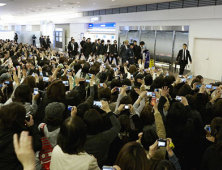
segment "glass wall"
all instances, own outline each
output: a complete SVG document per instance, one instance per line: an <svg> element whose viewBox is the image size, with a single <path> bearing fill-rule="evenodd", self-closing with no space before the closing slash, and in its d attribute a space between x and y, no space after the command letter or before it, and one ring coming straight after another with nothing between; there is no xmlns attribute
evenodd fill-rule
<svg viewBox="0 0 222 170"><path fill-rule="evenodd" d="M173 31L157 31L156 48L156 62L158 62L171 63L172 59L173 40Z"/></svg>
<svg viewBox="0 0 222 170"><path fill-rule="evenodd" d="M147 50L148 49L149 50L151 59L154 59L154 53L155 37L155 31L151 31L143 30L141 32L141 41L144 41L145 42L145 46Z"/></svg>
<svg viewBox="0 0 222 170"><path fill-rule="evenodd" d="M127 32L129 31L126 30L124 30L120 32L119 37L119 45L122 45L123 44L123 40L124 42L127 38Z"/></svg>
<svg viewBox="0 0 222 170"><path fill-rule="evenodd" d="M133 43L134 40L136 40L139 44L140 32L136 30L132 30L128 32L128 37L129 43Z"/></svg>

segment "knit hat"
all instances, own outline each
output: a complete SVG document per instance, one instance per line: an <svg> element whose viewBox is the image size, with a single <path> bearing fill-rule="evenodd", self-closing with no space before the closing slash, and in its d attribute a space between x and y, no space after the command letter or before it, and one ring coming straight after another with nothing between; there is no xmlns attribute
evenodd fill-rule
<svg viewBox="0 0 222 170"><path fill-rule="evenodd" d="M65 105L62 103L54 102L49 104L48 104L45 109L45 113L46 117L48 117L56 119L61 119L63 117L63 113L65 110Z"/></svg>

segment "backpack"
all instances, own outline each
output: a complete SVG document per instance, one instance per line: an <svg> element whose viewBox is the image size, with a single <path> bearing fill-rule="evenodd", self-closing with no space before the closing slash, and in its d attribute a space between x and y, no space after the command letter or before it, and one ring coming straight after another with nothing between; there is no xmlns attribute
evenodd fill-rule
<svg viewBox="0 0 222 170"><path fill-rule="evenodd" d="M39 153L39 158L41 165L41 169L44 170L50 170L51 156L51 155L53 148L51 145L51 144L47 138L44 133L44 127L46 124L45 125L44 123L40 125L40 129L43 131L44 137L41 138L42 144L42 149Z"/></svg>

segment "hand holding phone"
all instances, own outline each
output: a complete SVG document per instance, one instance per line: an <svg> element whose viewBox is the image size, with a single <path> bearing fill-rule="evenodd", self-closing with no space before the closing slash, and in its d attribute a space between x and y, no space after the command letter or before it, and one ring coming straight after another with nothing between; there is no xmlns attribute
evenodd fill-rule
<svg viewBox="0 0 222 170"><path fill-rule="evenodd" d="M40 92L38 92L38 88L34 88L34 95L36 95Z"/></svg>
<svg viewBox="0 0 222 170"><path fill-rule="evenodd" d="M158 147L166 147L167 145L167 140L163 139L159 139L158 142Z"/></svg>

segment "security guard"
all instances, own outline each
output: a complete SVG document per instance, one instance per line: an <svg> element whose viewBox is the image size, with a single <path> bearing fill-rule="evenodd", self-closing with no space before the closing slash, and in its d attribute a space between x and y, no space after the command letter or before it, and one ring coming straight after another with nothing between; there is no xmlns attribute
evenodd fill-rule
<svg viewBox="0 0 222 170"><path fill-rule="evenodd" d="M129 64L130 65L134 64L134 49L133 51L134 44L132 43L130 43L130 48L127 49L126 54L126 58Z"/></svg>

